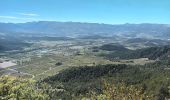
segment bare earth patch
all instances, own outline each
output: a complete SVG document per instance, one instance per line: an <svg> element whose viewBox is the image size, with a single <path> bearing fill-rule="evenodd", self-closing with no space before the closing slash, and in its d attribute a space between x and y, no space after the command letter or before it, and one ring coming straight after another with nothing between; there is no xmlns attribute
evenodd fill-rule
<svg viewBox="0 0 170 100"><path fill-rule="evenodd" d="M2 69L10 67L17 65L17 64L10 61L7 61L0 63L0 69Z"/></svg>

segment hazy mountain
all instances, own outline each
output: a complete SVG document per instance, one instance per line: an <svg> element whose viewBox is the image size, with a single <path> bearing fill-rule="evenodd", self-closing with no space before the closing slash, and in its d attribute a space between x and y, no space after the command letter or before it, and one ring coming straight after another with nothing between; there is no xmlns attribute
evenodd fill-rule
<svg viewBox="0 0 170 100"><path fill-rule="evenodd" d="M163 24L129 24L113 25L107 24L89 23L70 22L64 22L46 21L38 21L40 22L36 22L18 23L17 24L11 23L0 23L0 33L10 33L10 35L17 34L24 35L37 36L41 35L48 36L46 35L55 36L70 36L72 37L94 35L114 36L114 35L126 37L141 37L152 38L156 37L163 38L170 38L170 29L169 25Z"/></svg>

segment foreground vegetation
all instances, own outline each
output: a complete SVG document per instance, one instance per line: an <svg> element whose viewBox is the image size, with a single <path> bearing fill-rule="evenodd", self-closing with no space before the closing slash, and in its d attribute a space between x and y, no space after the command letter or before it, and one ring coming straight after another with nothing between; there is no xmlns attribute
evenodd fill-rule
<svg viewBox="0 0 170 100"><path fill-rule="evenodd" d="M25 79L9 76L4 76L0 78L0 100L47 100L48 98L48 96L43 89L37 89L35 81L27 79Z"/></svg>
<svg viewBox="0 0 170 100"><path fill-rule="evenodd" d="M42 83L35 83L35 81L27 79L18 78L10 76L3 76L5 77L1 77L0 88L0 100L55 100L60 98L62 97L55 97L56 92L57 93L61 95L65 92L58 89L50 88L49 88L50 86L46 84ZM143 88L139 89L132 86L127 87L125 84L121 83L116 85L108 83L109 82L103 81L102 87L101 94L97 94L94 92L89 93L89 96L81 96L77 97L73 95L69 98L71 99L76 100L89 100L87 99L94 100L154 100L152 95L150 95L150 96L146 94ZM67 100L68 100L68 98L66 99Z"/></svg>
<svg viewBox="0 0 170 100"><path fill-rule="evenodd" d="M104 81L103 84L102 94L97 95L94 93L92 93L90 99L95 100L154 100L153 96L151 94L149 97L149 95L145 93L144 88L139 89L134 87L135 86L130 86L128 87L124 84L122 83L117 85L113 84L109 84L108 82ZM88 98L83 98L86 99Z"/></svg>

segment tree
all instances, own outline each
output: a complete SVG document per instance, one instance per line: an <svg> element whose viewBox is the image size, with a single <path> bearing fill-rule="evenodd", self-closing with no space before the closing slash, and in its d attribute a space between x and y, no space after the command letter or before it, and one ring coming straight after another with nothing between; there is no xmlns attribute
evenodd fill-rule
<svg viewBox="0 0 170 100"><path fill-rule="evenodd" d="M164 100L168 97L170 96L169 89L166 87L162 87L164 86L160 87L159 92L157 95L156 100Z"/></svg>
<svg viewBox="0 0 170 100"><path fill-rule="evenodd" d="M0 77L0 100L12 100L10 99L15 100L48 100L49 97L48 96L42 89L38 89L36 86L36 82L34 80L28 79L19 78L10 76L2 76L4 77Z"/></svg>

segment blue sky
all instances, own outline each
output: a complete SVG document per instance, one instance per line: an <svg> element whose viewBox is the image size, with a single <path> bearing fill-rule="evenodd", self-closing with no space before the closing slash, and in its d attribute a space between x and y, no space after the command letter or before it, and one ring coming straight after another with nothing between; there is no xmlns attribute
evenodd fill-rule
<svg viewBox="0 0 170 100"><path fill-rule="evenodd" d="M0 22L10 22L17 23L35 21L39 21L43 20L48 21L66 21L80 22L101 23L115 24L132 23L159 23L170 24L170 0L0 0Z"/></svg>

